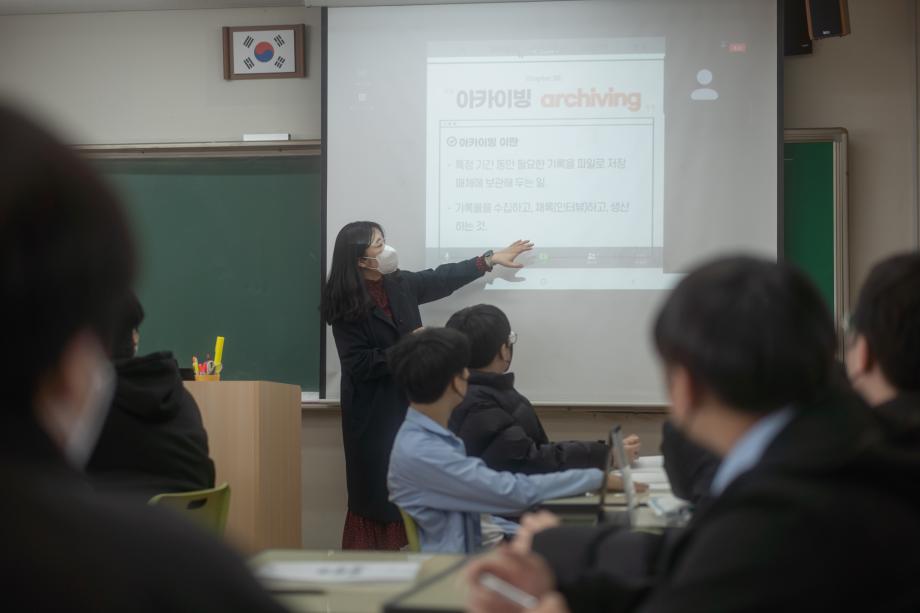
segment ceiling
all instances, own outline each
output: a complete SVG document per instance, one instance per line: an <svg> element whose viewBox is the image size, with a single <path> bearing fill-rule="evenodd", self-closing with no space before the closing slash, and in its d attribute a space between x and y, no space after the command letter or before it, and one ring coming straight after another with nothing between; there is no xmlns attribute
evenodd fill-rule
<svg viewBox="0 0 920 613"><path fill-rule="evenodd" d="M0 0L0 15L63 13L77 13L123 11L139 11L196 9L260 8L306 6L364 6L418 4L442 4L488 2L497 0ZM528 0L500 0L504 1L530 1Z"/></svg>

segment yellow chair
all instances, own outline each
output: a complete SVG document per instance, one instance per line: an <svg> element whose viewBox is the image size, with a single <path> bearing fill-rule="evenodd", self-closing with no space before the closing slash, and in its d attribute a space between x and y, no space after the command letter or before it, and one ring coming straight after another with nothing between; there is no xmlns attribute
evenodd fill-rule
<svg viewBox="0 0 920 613"><path fill-rule="evenodd" d="M409 551L417 553L421 551L417 525L412 517L400 508L400 513L402 517L407 537Z"/></svg>
<svg viewBox="0 0 920 613"><path fill-rule="evenodd" d="M228 515L230 498L230 486L226 482L214 488L195 491L159 494L150 499L149 505L164 506L174 509L202 527L220 536L223 535Z"/></svg>

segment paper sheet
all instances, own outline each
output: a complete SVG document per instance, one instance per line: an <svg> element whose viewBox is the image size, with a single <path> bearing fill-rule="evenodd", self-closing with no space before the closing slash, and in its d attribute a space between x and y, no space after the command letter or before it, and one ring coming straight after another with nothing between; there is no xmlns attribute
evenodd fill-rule
<svg viewBox="0 0 920 613"><path fill-rule="evenodd" d="M632 463L632 467L637 470L641 470L651 468L663 468L664 463L662 454L657 456L642 456Z"/></svg>
<svg viewBox="0 0 920 613"><path fill-rule="evenodd" d="M414 581L420 569L421 562L314 562L292 561L290 562L273 562L260 567L255 573L264 580L306 582L307 583L332 583L407 582Z"/></svg>
<svg viewBox="0 0 920 613"><path fill-rule="evenodd" d="M652 509L656 516L661 517L671 517L679 515L682 509L689 507L691 503L671 495L658 495L649 498L648 506Z"/></svg>
<svg viewBox="0 0 920 613"><path fill-rule="evenodd" d="M662 470L658 469L651 469L649 470L632 470L631 473L633 481L649 484L665 483L665 484L669 483L666 473Z"/></svg>

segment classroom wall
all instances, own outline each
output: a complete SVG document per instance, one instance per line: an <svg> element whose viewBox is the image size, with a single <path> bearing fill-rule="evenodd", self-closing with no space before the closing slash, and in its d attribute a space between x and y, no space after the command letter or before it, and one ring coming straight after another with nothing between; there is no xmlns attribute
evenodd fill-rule
<svg viewBox="0 0 920 613"><path fill-rule="evenodd" d="M321 136L320 8L292 8L131 12L13 16L0 17L0 57L6 58L0 67L0 98L14 99L67 135L68 141L79 144L239 141L243 133L290 132L295 139L317 139ZM307 78L224 81L221 26L292 24L305 23L308 27L307 54Z"/></svg>
<svg viewBox="0 0 920 613"><path fill-rule="evenodd" d="M15 98L78 144L237 141L244 132L290 132L294 138L312 139L320 137L320 10L315 8L140 12L0 17L0 57L27 60L0 64L0 98ZM916 214L917 136L916 0L849 0L853 35L816 42L814 55L785 59L785 127L846 127L850 133L850 283L853 294L874 262L891 252L916 246L919 221ZM312 548L338 547L345 510L344 462L338 409L305 409L303 413L303 545ZM221 26L300 23L308 24L308 78L225 82L222 78ZM644 437L647 453L656 453L663 414L621 413L584 410L540 409L551 438L599 438L614 419Z"/></svg>
<svg viewBox="0 0 920 613"><path fill-rule="evenodd" d="M0 58L22 57L25 48L29 62L4 62L0 70L0 97L20 99L34 112L44 113L51 124L69 134L72 142L88 144L238 140L243 132L291 132L295 138L320 138L320 10L316 8L276 8L17 16L0 17ZM920 227L916 206L917 134L916 0L849 0L853 35L816 42L814 55L785 59L785 127L846 127L850 133L850 290L855 293L872 264L893 251L917 246ZM230 82L222 80L220 26L301 22L309 25L308 78Z"/></svg>
<svg viewBox="0 0 920 613"><path fill-rule="evenodd" d="M917 93L918 77L916 64L917 0L849 0L852 35L840 38L815 41L813 55L786 58L784 65L785 127L791 128L844 127L849 131L849 251L851 304L868 272L877 261L894 252L918 247L917 178Z"/></svg>

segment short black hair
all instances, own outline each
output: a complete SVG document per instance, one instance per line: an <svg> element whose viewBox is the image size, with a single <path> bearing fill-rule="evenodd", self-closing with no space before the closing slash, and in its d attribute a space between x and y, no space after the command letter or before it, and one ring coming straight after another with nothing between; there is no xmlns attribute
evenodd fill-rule
<svg viewBox="0 0 920 613"><path fill-rule="evenodd" d="M766 413L784 406L802 404L817 398L829 384L835 358L836 336L832 318L818 290L803 273L789 265L743 256L715 260L693 270L673 290L658 314L654 329L654 340L659 354L667 365L682 365L703 386L723 401L738 409L754 413Z"/></svg>
<svg viewBox="0 0 920 613"><path fill-rule="evenodd" d="M462 374L469 361L469 342L464 334L452 329L442 328L427 328L419 332L407 335L388 351L388 361L390 369L396 381L403 389L411 402L427 404L437 401L444 393L453 378Z"/></svg>
<svg viewBox="0 0 920 613"><path fill-rule="evenodd" d="M134 278L135 250L125 214L112 192L105 186L91 167L74 152L35 124L9 109L0 108L0 321L4 322L3 349L0 353L0 385L7 396L2 411L23 414L30 411L39 380L58 362L69 341L82 329L93 331L107 349L110 345L118 310Z"/></svg>
<svg viewBox="0 0 920 613"><path fill-rule="evenodd" d="M492 305L482 304L462 309L451 316L445 327L458 330L466 335L470 342L470 360L469 367L476 369L483 368L492 362L502 346L507 343L511 330L510 323L504 312Z"/></svg>
<svg viewBox="0 0 920 613"><path fill-rule="evenodd" d="M920 253L912 252L891 257L876 265L870 273L859 294L857 304L850 321L851 331L862 335L866 338L871 355L878 363L886 379L900 391L920 391Z"/></svg>
<svg viewBox="0 0 920 613"><path fill-rule="evenodd" d="M121 307L114 336L111 354L114 359L124 359L134 357L134 343L133 332L139 328L145 317L145 312L138 298L134 292L129 292Z"/></svg>

